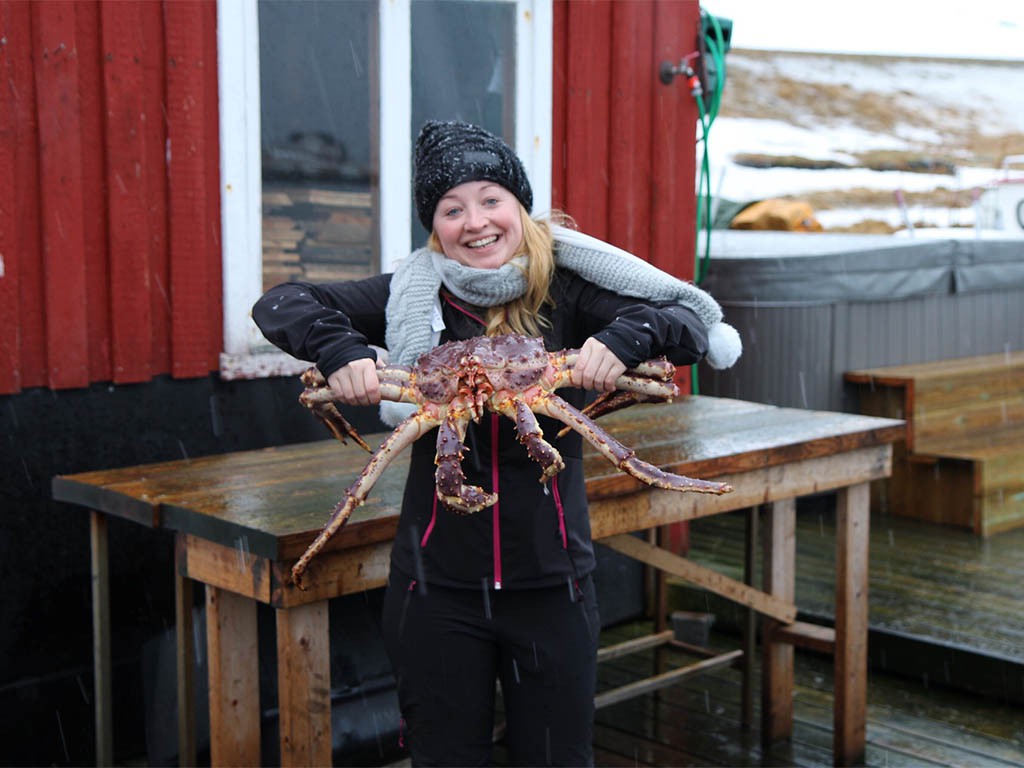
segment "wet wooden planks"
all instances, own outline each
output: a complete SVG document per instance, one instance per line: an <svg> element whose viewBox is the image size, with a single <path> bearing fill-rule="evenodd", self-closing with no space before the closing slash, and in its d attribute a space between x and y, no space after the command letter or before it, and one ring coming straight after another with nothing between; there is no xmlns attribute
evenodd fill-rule
<svg viewBox="0 0 1024 768"><path fill-rule="evenodd" d="M327 441L56 477L53 482L53 498L128 517L138 522L197 533L229 547L246 540L248 551L274 559L298 555L310 542L348 486L361 472L369 457L356 447ZM784 409L729 399L694 396L669 404L636 407L602 418L601 425L650 463L697 478L778 466L800 459L827 458L839 452L890 444L902 434L902 422L871 417ZM374 488L368 500L328 545L332 549L384 540L392 536L408 464L408 452L399 454ZM616 497L646 489L587 446L585 461L590 499ZM374 445L384 435L371 435L367 441Z"/></svg>
<svg viewBox="0 0 1024 768"><path fill-rule="evenodd" d="M869 620L873 665L893 669L902 665L906 674L1010 700L1024 701L1024 604L1020 585L1024 583L1024 530L1012 530L983 540L966 530L877 513L872 517L869 584ZM832 619L831 597L834 568L831 555L834 516L824 501L798 513L797 542L797 604L802 613L828 622ZM739 575L742 564L743 515L733 513L691 522L691 559L727 574ZM684 607L693 607L692 601L708 602L684 587ZM728 620L731 607L714 605Z"/></svg>
<svg viewBox="0 0 1024 768"><path fill-rule="evenodd" d="M596 765L770 765L823 766L832 764L832 674L829 660L810 654L797 653L794 738L763 752L758 731L741 726L739 669L719 669L651 695L618 704L598 712L595 745ZM869 691L866 766L1024 766L1024 726L1018 708L913 684L894 677L874 676ZM651 672L657 663L654 651L608 661L599 666L599 690ZM648 625L635 622L604 631L602 643L618 642L650 629ZM663 663L680 664L686 657L677 649L662 649ZM715 650L727 649L731 638L713 635Z"/></svg>

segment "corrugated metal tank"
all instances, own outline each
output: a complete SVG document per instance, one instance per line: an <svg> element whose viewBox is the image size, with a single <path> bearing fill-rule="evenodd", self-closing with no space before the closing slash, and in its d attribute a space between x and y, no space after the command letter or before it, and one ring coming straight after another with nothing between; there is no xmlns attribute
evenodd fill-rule
<svg viewBox="0 0 1024 768"><path fill-rule="evenodd" d="M733 368L721 372L701 365L700 393L793 407L856 412L856 398L844 388L843 373L852 369L971 356L1024 348L1024 240L898 238L890 236L721 231L713 233L710 268L702 286L720 302L728 322L736 327L744 341L744 354Z"/></svg>

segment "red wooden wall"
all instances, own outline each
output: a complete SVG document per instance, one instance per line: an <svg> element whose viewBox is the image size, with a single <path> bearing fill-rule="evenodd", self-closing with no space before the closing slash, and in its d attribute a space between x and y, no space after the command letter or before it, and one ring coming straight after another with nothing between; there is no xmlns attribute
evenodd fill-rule
<svg viewBox="0 0 1024 768"><path fill-rule="evenodd" d="M695 188L695 151L697 108L683 77L666 86L657 77L661 61L677 62L697 48L700 11L699 0L554 0L553 207L572 215L582 231L609 241L682 278L693 278L696 207Z"/></svg>
<svg viewBox="0 0 1024 768"><path fill-rule="evenodd" d="M162 373L182 377L202 376L217 368L222 343L216 55L216 4L202 0L34 2L27 0L0 0L0 137L0 395L28 387L75 388L99 381L142 382Z"/></svg>
<svg viewBox="0 0 1024 768"><path fill-rule="evenodd" d="M73 388L100 381L142 382L161 374L193 378L217 369L222 340L216 54L216 3L203 0L78 0L74 2L0 0L0 143L0 395L30 387ZM693 276L695 105L681 78L667 87L656 77L661 60L677 61L695 48L699 18L698 0L554 0L553 198L555 206L573 215L584 231L608 240L683 278Z"/></svg>

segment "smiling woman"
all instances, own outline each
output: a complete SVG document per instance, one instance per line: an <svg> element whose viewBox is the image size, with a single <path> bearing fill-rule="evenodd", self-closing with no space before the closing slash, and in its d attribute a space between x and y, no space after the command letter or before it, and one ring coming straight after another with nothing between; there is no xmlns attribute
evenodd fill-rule
<svg viewBox="0 0 1024 768"><path fill-rule="evenodd" d="M567 380L566 407L581 407L585 389L612 392L625 370L662 355L674 364L692 364L709 354L711 327L721 326L721 312L710 296L599 240L559 240L547 219L530 219L534 194L520 158L499 136L470 123L427 121L415 142L413 191L419 220L434 232L428 246L412 252L391 274L334 284L290 283L273 288L253 307L253 316L268 339L289 353L317 364L327 400L345 404L382 403L381 419L397 428L369 464L412 443L412 454L391 561L382 624L384 640L399 682L399 699L414 764L475 765L490 762L497 680L504 700L510 763L590 765L598 616L592 573L597 564L590 533L579 433L562 434L558 410L529 406L537 379L527 382L521 404L481 407L499 387L473 359L498 336L504 370L529 363L531 348L546 367L545 352L580 349ZM437 366L423 364L435 353L460 359L441 379L461 378L447 409L431 398L395 397L394 382L438 378ZM655 290L629 292L623 274L640 272L644 264L652 280L691 300L649 301ZM363 481L337 509L330 525L340 525L366 494ZM562 459L538 483L535 464L547 445ZM315 563L307 572L305 555L292 573L297 585L316 583ZM569 264L575 253L582 265L607 265L601 277ZM390 363L382 367L374 347L386 347Z"/></svg>
<svg viewBox="0 0 1024 768"><path fill-rule="evenodd" d="M451 189L439 202L433 221L433 230L442 249L451 258L466 266L481 268L498 268L516 255L522 242L522 222L516 198L501 186L491 182L476 181L461 184Z"/></svg>

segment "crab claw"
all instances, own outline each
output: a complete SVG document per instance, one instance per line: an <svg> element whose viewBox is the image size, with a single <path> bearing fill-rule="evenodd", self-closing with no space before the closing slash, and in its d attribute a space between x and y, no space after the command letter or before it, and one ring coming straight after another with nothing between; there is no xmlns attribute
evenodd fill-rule
<svg viewBox="0 0 1024 768"><path fill-rule="evenodd" d="M363 439L358 432L342 415L333 402L334 395L328 386L326 381L318 369L313 367L306 370L300 377L306 388L299 397L300 403L312 411L315 416L324 424L334 437L342 443L347 444L346 438L350 438L368 452L372 454L372 449Z"/></svg>
<svg viewBox="0 0 1024 768"><path fill-rule="evenodd" d="M530 457L542 467L541 482L545 482L565 468L564 461L558 451L549 443L543 439L543 432L534 414L526 402L518 398L509 398L498 406L500 412L515 423L519 442L525 446Z"/></svg>
<svg viewBox="0 0 1024 768"><path fill-rule="evenodd" d="M461 467L461 462L464 455L464 438L469 415L460 418L450 412L440 425L438 433L436 461L437 469L435 475L438 499L452 510L460 514L471 514L493 505L497 500L496 494L486 492L478 486L465 485L465 476Z"/></svg>

